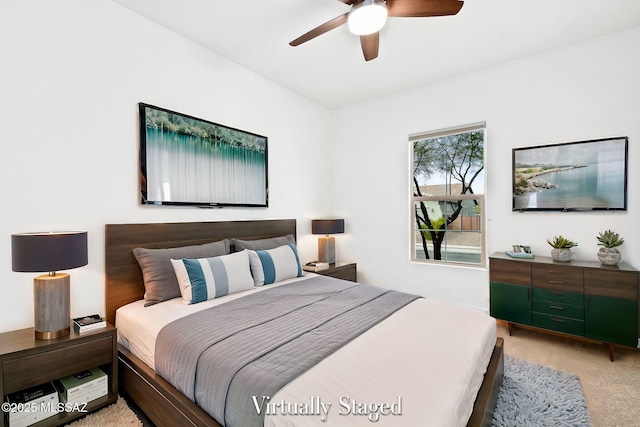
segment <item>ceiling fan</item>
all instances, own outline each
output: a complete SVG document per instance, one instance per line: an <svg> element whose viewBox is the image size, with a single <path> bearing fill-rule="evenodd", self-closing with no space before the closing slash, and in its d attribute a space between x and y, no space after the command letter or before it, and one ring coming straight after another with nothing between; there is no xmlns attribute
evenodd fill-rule
<svg viewBox="0 0 640 427"><path fill-rule="evenodd" d="M337 0L352 6L349 12L339 16L311 30L289 43L292 46L297 46L344 24L348 22L350 31L360 36L362 50L366 61L374 59L378 56L379 40L379 31L384 25L387 17L424 17L456 15L463 6L463 1L454 0Z"/></svg>

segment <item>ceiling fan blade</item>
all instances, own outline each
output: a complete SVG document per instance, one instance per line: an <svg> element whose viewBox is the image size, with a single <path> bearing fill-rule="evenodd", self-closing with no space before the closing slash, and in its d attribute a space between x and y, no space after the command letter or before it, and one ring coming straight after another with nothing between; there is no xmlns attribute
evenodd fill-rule
<svg viewBox="0 0 640 427"><path fill-rule="evenodd" d="M371 34L367 35L360 36L360 39L365 61L369 61L376 58L378 56L379 44L379 31Z"/></svg>
<svg viewBox="0 0 640 427"><path fill-rule="evenodd" d="M314 38L342 25L346 23L348 19L348 12L347 12L317 27L306 33L294 40L289 43L292 46L297 46Z"/></svg>
<svg viewBox="0 0 640 427"><path fill-rule="evenodd" d="M354 3L359 0L337 0L339 1L346 4L350 5L354 4Z"/></svg>
<svg viewBox="0 0 640 427"><path fill-rule="evenodd" d="M445 16L457 14L462 7L464 2L456 0L386 0L388 16L393 17L416 17Z"/></svg>

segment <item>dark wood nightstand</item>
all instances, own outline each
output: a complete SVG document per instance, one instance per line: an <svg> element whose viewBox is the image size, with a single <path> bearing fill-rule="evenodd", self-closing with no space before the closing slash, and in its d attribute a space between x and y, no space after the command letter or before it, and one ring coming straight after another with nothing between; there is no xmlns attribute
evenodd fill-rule
<svg viewBox="0 0 640 427"><path fill-rule="evenodd" d="M333 264L330 264L328 269L321 270L317 271L312 271L318 274L322 275L350 281L357 282L357 263L349 263L341 262Z"/></svg>
<svg viewBox="0 0 640 427"><path fill-rule="evenodd" d="M118 397L117 350L116 328L109 324L104 328L79 334L72 329L70 335L52 340L35 340L34 327L0 334L0 396L6 401L6 395L18 391L85 370L98 367L108 375L109 381L108 395L89 402L86 408L87 412L61 412L37 423L37 426L54 426L68 423L93 411L116 402ZM0 427L8 426L8 413L2 413Z"/></svg>

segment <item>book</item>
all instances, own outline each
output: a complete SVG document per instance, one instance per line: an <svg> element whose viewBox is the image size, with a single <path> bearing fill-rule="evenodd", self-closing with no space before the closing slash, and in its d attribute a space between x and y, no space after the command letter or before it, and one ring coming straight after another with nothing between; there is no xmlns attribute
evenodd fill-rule
<svg viewBox="0 0 640 427"><path fill-rule="evenodd" d="M9 425L12 427L25 427L57 414L58 398L58 393L52 382L42 384L7 395L9 418Z"/></svg>
<svg viewBox="0 0 640 427"><path fill-rule="evenodd" d="M71 397L71 401L66 399L63 394L60 394L60 400L62 403L69 404L73 406L81 406L89 403L94 400L107 395L108 393L107 386L105 382L104 387L98 387L90 390L83 394L76 395Z"/></svg>
<svg viewBox="0 0 640 427"><path fill-rule="evenodd" d="M75 324L74 325L74 330L79 333L83 333L87 332L106 327L106 322L100 322L102 323L98 323L82 327Z"/></svg>
<svg viewBox="0 0 640 427"><path fill-rule="evenodd" d="M56 391L51 382L49 382L36 386L32 387L16 392L12 393L7 396L9 403L29 403L36 400L40 399Z"/></svg>
<svg viewBox="0 0 640 427"><path fill-rule="evenodd" d="M93 368L89 370L80 372L61 378L55 381L55 385L60 395L60 398L66 403L72 403L77 404L86 403L97 398L107 395L108 391L108 375L98 368Z"/></svg>
<svg viewBox="0 0 640 427"><path fill-rule="evenodd" d="M329 268L330 267L329 263L323 262L316 262L312 263L309 263L314 265L311 265L307 264L302 268L306 271L313 272L321 271Z"/></svg>
<svg viewBox="0 0 640 427"><path fill-rule="evenodd" d="M513 258L523 258L530 259L534 258L533 254L531 253L523 252L519 252L505 251L505 254Z"/></svg>
<svg viewBox="0 0 640 427"><path fill-rule="evenodd" d="M74 330L79 333L87 332L104 327L106 327L106 321L97 314L93 314L95 315L86 316L73 319Z"/></svg>

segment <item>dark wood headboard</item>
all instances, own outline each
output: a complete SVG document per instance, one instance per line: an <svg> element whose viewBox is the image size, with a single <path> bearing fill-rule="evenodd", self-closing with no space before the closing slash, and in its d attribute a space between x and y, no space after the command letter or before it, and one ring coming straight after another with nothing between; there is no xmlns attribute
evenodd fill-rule
<svg viewBox="0 0 640 427"><path fill-rule="evenodd" d="M296 237L296 219L282 219L280 220L232 221L208 222L127 224L107 224L105 228L106 316L108 322L115 324L115 310L121 306L143 298L144 288L141 271L132 251L135 247L154 248L167 248L207 243L235 237L245 240L252 240L292 234Z"/></svg>

